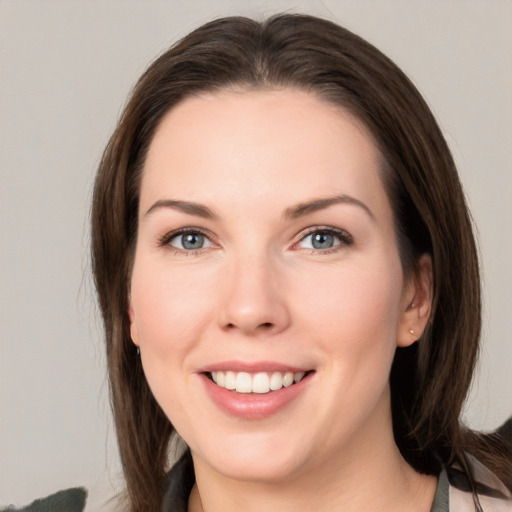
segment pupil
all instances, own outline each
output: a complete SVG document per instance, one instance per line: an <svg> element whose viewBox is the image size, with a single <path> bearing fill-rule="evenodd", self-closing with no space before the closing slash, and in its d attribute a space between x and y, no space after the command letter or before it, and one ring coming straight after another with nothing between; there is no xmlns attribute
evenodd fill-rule
<svg viewBox="0 0 512 512"><path fill-rule="evenodd" d="M201 248L204 242L204 236L200 234L187 234L182 236L182 244L185 250L186 249L196 249Z"/></svg>
<svg viewBox="0 0 512 512"><path fill-rule="evenodd" d="M313 235L312 244L314 248L319 249L324 249L333 247L334 238L332 234L326 233L317 233Z"/></svg>

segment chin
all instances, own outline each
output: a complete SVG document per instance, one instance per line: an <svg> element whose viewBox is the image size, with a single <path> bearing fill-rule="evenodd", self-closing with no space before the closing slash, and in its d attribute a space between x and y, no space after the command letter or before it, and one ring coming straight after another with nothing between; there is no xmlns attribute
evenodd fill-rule
<svg viewBox="0 0 512 512"><path fill-rule="evenodd" d="M279 483L291 478L295 474L306 464L306 455L301 447L294 444L286 443L287 440L267 439L255 435L236 440L239 442L230 442L228 447L220 443L211 449L199 453L192 450L195 465L203 463L218 473L228 478L239 481L263 483Z"/></svg>
<svg viewBox="0 0 512 512"><path fill-rule="evenodd" d="M293 478L297 470L297 465L295 461L276 460L265 456L258 456L249 461L232 459L219 466L214 468L217 472L230 479L243 482L274 484L282 483Z"/></svg>

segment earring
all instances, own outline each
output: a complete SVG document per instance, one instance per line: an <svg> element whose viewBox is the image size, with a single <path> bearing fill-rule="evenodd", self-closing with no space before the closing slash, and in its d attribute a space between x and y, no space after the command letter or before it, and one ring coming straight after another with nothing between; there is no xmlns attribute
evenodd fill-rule
<svg viewBox="0 0 512 512"><path fill-rule="evenodd" d="M411 328L410 330L409 328L409 333L413 335L415 335L415 330Z"/></svg>
<svg viewBox="0 0 512 512"><path fill-rule="evenodd" d="M136 348L137 357L138 355L140 358L140 349L138 345Z"/></svg>

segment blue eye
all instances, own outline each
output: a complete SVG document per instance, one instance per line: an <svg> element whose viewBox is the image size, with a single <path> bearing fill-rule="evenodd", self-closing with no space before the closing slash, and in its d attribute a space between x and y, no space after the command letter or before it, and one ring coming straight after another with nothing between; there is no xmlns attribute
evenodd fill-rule
<svg viewBox="0 0 512 512"><path fill-rule="evenodd" d="M298 248L322 251L328 251L342 245L349 245L352 243L352 239L350 235L342 230L326 229L317 229L310 232L302 238L298 244Z"/></svg>
<svg viewBox="0 0 512 512"><path fill-rule="evenodd" d="M311 235L311 244L313 248L318 249L328 249L334 247L335 245L339 245L339 240L337 240L333 234L324 232L318 232Z"/></svg>
<svg viewBox="0 0 512 512"><path fill-rule="evenodd" d="M185 251L193 251L211 247L212 245L211 241L203 234L197 231L190 231L180 233L169 238L167 243L173 247L180 250Z"/></svg>

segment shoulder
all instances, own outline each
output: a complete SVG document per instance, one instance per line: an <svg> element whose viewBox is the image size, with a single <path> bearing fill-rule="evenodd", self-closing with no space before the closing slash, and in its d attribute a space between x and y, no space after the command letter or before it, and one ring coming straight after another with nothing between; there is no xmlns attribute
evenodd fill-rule
<svg viewBox="0 0 512 512"><path fill-rule="evenodd" d="M443 470L440 475L434 503L431 512L481 512L476 508L473 496L471 482L463 471L459 467L455 466ZM474 474L475 486L482 512L512 512L512 496L510 492L498 478L487 468L472 456L468 455L469 463Z"/></svg>

